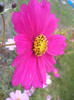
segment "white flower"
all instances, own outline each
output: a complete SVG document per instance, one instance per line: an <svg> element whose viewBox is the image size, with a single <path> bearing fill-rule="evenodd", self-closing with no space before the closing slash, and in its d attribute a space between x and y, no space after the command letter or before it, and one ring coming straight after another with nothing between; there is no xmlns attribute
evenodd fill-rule
<svg viewBox="0 0 74 100"><path fill-rule="evenodd" d="M10 44L15 43L14 39L9 39L4 43L6 44ZM12 46L4 46L7 48L12 51L14 50L16 46L14 45L10 45Z"/></svg>
<svg viewBox="0 0 74 100"><path fill-rule="evenodd" d="M68 4L64 1L61 1L64 5Z"/></svg>
<svg viewBox="0 0 74 100"><path fill-rule="evenodd" d="M48 95L46 100L51 100L51 95Z"/></svg>
<svg viewBox="0 0 74 100"><path fill-rule="evenodd" d="M52 83L51 78L51 76L47 74L46 83L47 85L43 84L43 88L47 87L47 86Z"/></svg>
<svg viewBox="0 0 74 100"><path fill-rule="evenodd" d="M25 93L29 96L30 96L34 93L35 89L34 87L30 87L32 88L29 90L24 90Z"/></svg>
<svg viewBox="0 0 74 100"><path fill-rule="evenodd" d="M6 98L6 100L29 100L29 98L27 94L25 93L21 93L21 91L20 90L16 90L15 94L14 92L11 92L10 94L10 98Z"/></svg>

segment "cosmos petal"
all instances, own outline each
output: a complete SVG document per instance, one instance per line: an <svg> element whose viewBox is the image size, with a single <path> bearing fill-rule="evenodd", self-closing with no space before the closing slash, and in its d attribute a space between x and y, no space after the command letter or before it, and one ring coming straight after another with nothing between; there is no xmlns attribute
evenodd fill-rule
<svg viewBox="0 0 74 100"><path fill-rule="evenodd" d="M6 98L6 100L11 100L11 98Z"/></svg>
<svg viewBox="0 0 74 100"><path fill-rule="evenodd" d="M21 9L21 14L23 21L25 29L25 34L30 35L32 36L30 37L31 39L34 34L34 32L33 21L31 19L29 12L30 10L28 6L24 4L23 5L22 3L21 7L20 11Z"/></svg>
<svg viewBox="0 0 74 100"><path fill-rule="evenodd" d="M16 98L21 98L22 94L21 96L21 91L20 90L16 90L15 94L16 96ZM19 95L18 96L18 94L19 94Z"/></svg>
<svg viewBox="0 0 74 100"><path fill-rule="evenodd" d="M45 5L47 0L43 0L42 3L43 8Z"/></svg>
<svg viewBox="0 0 74 100"><path fill-rule="evenodd" d="M15 99L15 95L13 91L12 93L11 91L10 96L12 99Z"/></svg>
<svg viewBox="0 0 74 100"><path fill-rule="evenodd" d="M48 2L45 3L45 1L43 1L40 3L40 7L37 9L39 9L37 15L36 15L38 19L37 20L37 34L44 34L44 31L45 27L48 23L47 24L48 19L50 16L50 3Z"/></svg>
<svg viewBox="0 0 74 100"><path fill-rule="evenodd" d="M30 52L23 53L19 55L17 55L12 64L12 66L17 66L22 63L30 57L33 52L32 51L28 51ZM18 60L19 58L20 60L21 61Z"/></svg>
<svg viewBox="0 0 74 100"><path fill-rule="evenodd" d="M43 88L43 83L41 78L39 69L38 64L38 58L36 58L36 68L35 72L34 79L32 83L33 87L36 88L38 87Z"/></svg>
<svg viewBox="0 0 74 100"><path fill-rule="evenodd" d="M43 57L45 64L47 72L51 72L53 70L54 66L55 63L56 65L56 62L53 56L52 56L47 53L46 52L43 56Z"/></svg>
<svg viewBox="0 0 74 100"><path fill-rule="evenodd" d="M54 56L58 55L62 55L64 53L63 49L64 50L66 46L67 46L65 42L63 42L67 39L63 36L61 35L54 35L50 37L48 43L48 48L47 53L49 53L49 54Z"/></svg>
<svg viewBox="0 0 74 100"><path fill-rule="evenodd" d="M20 54L26 51L27 49L28 51L32 49L32 41L23 35L19 34L14 37L14 38L17 49L17 54Z"/></svg>
<svg viewBox="0 0 74 100"><path fill-rule="evenodd" d="M14 12L12 16L12 22L14 26L15 31L19 34L24 34L25 33L23 25L23 20L22 22L21 14L18 12Z"/></svg>
<svg viewBox="0 0 74 100"><path fill-rule="evenodd" d="M44 30L43 34L46 35L46 36L48 40L53 33L54 33L58 26L58 23L59 19L56 19L55 14L51 14L47 19L45 23L46 28L45 26L44 29Z"/></svg>
<svg viewBox="0 0 74 100"><path fill-rule="evenodd" d="M12 22L14 26L15 31L19 34L23 34L27 35L28 33L28 37L33 38L32 37L34 32L33 30L34 30L31 24L33 22L29 22L31 21L29 16L28 13L28 9L27 5L23 4L22 4L21 8L21 12L14 12L12 16ZM24 10L24 14L23 12ZM30 36L31 34L31 37Z"/></svg>
<svg viewBox="0 0 74 100"><path fill-rule="evenodd" d="M22 100L29 100L29 96L25 93L24 93L20 96L22 96Z"/></svg>
<svg viewBox="0 0 74 100"><path fill-rule="evenodd" d="M32 82L34 79L35 72L36 68L36 56L33 54L29 59L28 63L26 63L25 68L22 79L21 83L22 81L22 88L24 86L26 90L30 89L30 87L32 83ZM27 70L28 68L28 72Z"/></svg>
<svg viewBox="0 0 74 100"><path fill-rule="evenodd" d="M46 84L46 68L43 61L45 61L41 58L43 57L38 57L38 65L40 73L40 75L42 79L43 84Z"/></svg>
<svg viewBox="0 0 74 100"><path fill-rule="evenodd" d="M38 26L39 24L38 25L39 21L40 10L41 12L40 8L41 8L38 0L30 0L28 4L28 9L29 7L28 13L32 22L32 27L33 25L35 35L34 35L35 37L38 33Z"/></svg>
<svg viewBox="0 0 74 100"><path fill-rule="evenodd" d="M15 69L12 80L12 85L15 86L19 85L21 83L21 79L23 74L21 73L23 73L25 68L24 69L25 65L25 62L23 62L23 63L18 65Z"/></svg>

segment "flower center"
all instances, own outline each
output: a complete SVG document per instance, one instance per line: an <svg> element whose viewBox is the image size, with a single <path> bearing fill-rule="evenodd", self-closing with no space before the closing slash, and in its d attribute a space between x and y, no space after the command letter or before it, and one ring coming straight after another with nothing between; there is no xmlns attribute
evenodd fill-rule
<svg viewBox="0 0 74 100"><path fill-rule="evenodd" d="M21 100L19 98L16 100Z"/></svg>
<svg viewBox="0 0 74 100"><path fill-rule="evenodd" d="M33 50L36 56L37 54L37 57L40 56L42 56L43 53L44 55L47 49L47 42L49 41L46 40L46 36L45 36L41 34L40 35L36 37L34 42L33 49Z"/></svg>
<svg viewBox="0 0 74 100"><path fill-rule="evenodd" d="M57 74L56 70L55 73L56 74Z"/></svg>

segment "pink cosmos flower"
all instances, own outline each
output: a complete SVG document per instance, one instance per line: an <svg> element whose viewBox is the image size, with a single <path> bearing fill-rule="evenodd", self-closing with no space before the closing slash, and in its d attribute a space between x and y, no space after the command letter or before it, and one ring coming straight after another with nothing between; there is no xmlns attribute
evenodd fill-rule
<svg viewBox="0 0 74 100"><path fill-rule="evenodd" d="M6 44L10 44L15 43L14 39L10 39L12 38L8 39L5 43ZM4 46L7 48L12 51L14 50L16 46L14 45L10 45L12 46Z"/></svg>
<svg viewBox="0 0 74 100"><path fill-rule="evenodd" d="M15 94L14 92L12 92L10 93L10 97L12 98L6 98L6 100L29 100L29 98L27 94L25 93L21 93L21 91L20 90L16 90Z"/></svg>
<svg viewBox="0 0 74 100"><path fill-rule="evenodd" d="M24 87L27 91L32 85L35 89L36 88L38 87L43 88L43 84L47 85L46 84L46 73L50 73L52 70L54 74L54 64L56 64L56 62L53 56L61 55L64 54L64 50L66 46L65 40L67 39L64 36L60 35L53 35L54 32L58 26L57 22L58 24L59 19L56 19L55 14L51 14L50 9L50 3L45 0L39 3L38 0L30 0L28 4L29 5L23 4L22 5L20 9L20 12L14 12L12 16L12 22L14 26L15 32L16 30L17 34L14 38L17 49L17 55L14 61L13 62L12 66L16 66L12 80L13 87L14 86L16 86L20 84L21 82L21 87ZM55 73L54 75L56 76Z"/></svg>
<svg viewBox="0 0 74 100"><path fill-rule="evenodd" d="M58 69L54 68L53 73L56 78L60 77L60 75L58 73Z"/></svg>
<svg viewBox="0 0 74 100"><path fill-rule="evenodd" d="M34 93L35 89L34 87L30 87L32 88L29 90L24 90L25 93L29 96L30 96Z"/></svg>
<svg viewBox="0 0 74 100"><path fill-rule="evenodd" d="M51 100L51 95L48 95L46 100Z"/></svg>

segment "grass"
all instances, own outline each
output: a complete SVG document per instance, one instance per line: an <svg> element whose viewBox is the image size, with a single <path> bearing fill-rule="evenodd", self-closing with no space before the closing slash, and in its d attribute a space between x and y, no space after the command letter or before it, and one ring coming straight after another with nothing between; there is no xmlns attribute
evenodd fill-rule
<svg viewBox="0 0 74 100"><path fill-rule="evenodd" d="M55 0L52 0L50 1L51 5L51 13L55 13L57 18L61 19L60 20L60 24L64 26L65 27L69 27L74 26L74 20L73 22L74 16L74 10L71 9L73 9L68 3L65 5L60 2L56 3L58 2L55 2ZM67 0L63 0L66 1L67 3Z"/></svg>

